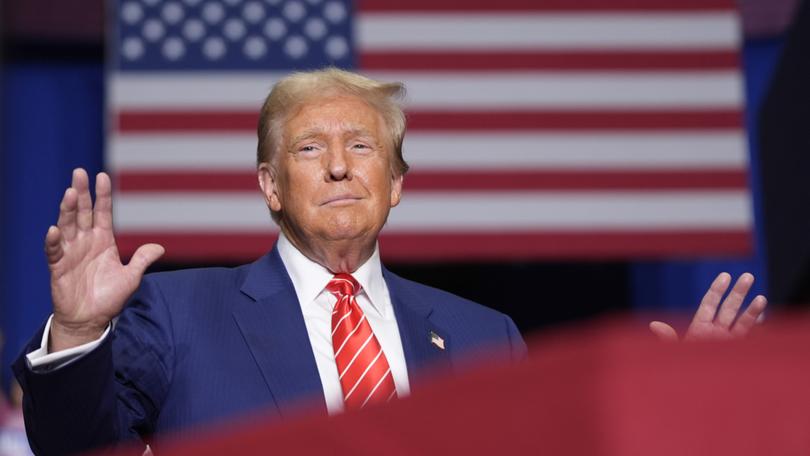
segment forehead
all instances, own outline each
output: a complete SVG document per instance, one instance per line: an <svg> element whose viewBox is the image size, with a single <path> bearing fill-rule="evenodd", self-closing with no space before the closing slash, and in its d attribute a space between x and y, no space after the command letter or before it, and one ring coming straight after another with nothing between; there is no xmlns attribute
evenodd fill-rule
<svg viewBox="0 0 810 456"><path fill-rule="evenodd" d="M343 134L349 132L364 132L371 135L380 136L384 135L384 123L381 113L361 98L350 96L334 96L326 98L310 100L302 104L288 119L284 128L286 140L290 140L305 132L328 134Z"/></svg>

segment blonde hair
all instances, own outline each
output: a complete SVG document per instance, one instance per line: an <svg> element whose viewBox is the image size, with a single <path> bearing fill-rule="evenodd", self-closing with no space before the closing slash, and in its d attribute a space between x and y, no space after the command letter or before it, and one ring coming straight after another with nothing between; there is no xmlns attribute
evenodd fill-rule
<svg viewBox="0 0 810 456"><path fill-rule="evenodd" d="M301 106L316 99L336 95L349 95L359 97L380 113L386 125L392 141L393 151L392 170L395 176L405 175L409 167L402 156L402 146L406 125L405 115L399 104L405 94L404 84L397 82L389 83L377 81L358 74L331 67L313 71L292 73L275 84L272 90L265 100L261 109L258 128L257 166L263 163L270 163L282 147L284 124Z"/></svg>

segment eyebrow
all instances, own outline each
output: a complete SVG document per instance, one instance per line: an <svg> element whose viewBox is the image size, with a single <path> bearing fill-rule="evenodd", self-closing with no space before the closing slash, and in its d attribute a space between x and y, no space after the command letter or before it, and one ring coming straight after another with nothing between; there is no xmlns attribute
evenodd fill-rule
<svg viewBox="0 0 810 456"><path fill-rule="evenodd" d="M323 134L324 130L320 128L312 128L305 131L295 137L291 140L290 144L295 144L301 141L314 138ZM354 137L360 136L363 137L369 137L373 138L374 136L371 132L365 129L361 128L354 128L347 130L345 136Z"/></svg>
<svg viewBox="0 0 810 456"><path fill-rule="evenodd" d="M290 142L291 146L301 141L313 138L317 136L322 132L318 129L311 129L305 131L292 139Z"/></svg>

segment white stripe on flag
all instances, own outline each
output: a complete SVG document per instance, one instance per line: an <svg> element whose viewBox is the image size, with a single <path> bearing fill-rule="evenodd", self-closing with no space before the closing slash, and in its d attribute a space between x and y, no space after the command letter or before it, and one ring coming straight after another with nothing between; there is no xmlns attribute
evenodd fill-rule
<svg viewBox="0 0 810 456"><path fill-rule="evenodd" d="M516 72L467 72L463 74L434 72L367 72L368 76L385 81L403 81L409 90L405 101L406 109L420 109L482 108L495 110L544 109L628 109L705 108L740 107L742 103L742 84L739 72L732 70L678 72L652 71L559 72L526 71ZM117 110L159 110L196 108L210 111L236 109L257 113L276 75L272 73L259 73L250 77L232 76L189 78L174 75L133 77L117 75L111 79L110 95Z"/></svg>
<svg viewBox="0 0 810 456"><path fill-rule="evenodd" d="M551 168L556 169L598 170L667 169L741 169L747 165L745 138L741 131L717 132L685 131L675 133L621 132L595 133L580 132L576 134L507 132L457 134L447 133L413 133L406 136L404 147L405 159L416 169L468 170L529 169Z"/></svg>
<svg viewBox="0 0 810 456"><path fill-rule="evenodd" d="M638 230L703 229L711 230L748 229L752 221L748 191L733 191L559 192L506 192L490 193L470 192L458 193L424 192L405 194L402 203L391 211L385 232L409 231L485 231L495 229L499 231L534 229L568 229L584 231L631 229ZM131 192L118 194L115 201L116 228L123 231L207 232L212 230L273 232L277 229L271 221L263 200L258 191L254 193L237 193L226 195L215 193L193 193L151 194Z"/></svg>
<svg viewBox="0 0 810 456"><path fill-rule="evenodd" d="M422 110L429 109L474 108L516 110L531 108L539 109L572 108L600 109L609 108L627 109L642 108L664 109L674 107L682 108L689 107L739 107L742 102L742 86L739 71L715 71L671 72L575 72L551 74L540 72L466 73L462 76L452 73L370 72L370 76L380 80L401 80L409 88L405 107Z"/></svg>
<svg viewBox="0 0 810 456"><path fill-rule="evenodd" d="M441 13L419 14L393 13L362 13L355 24L359 48L364 51L428 50L466 50L507 49L518 50L552 48L556 50L621 48L626 49L649 49L725 47L734 48L739 41L740 34L736 12L722 12L612 13L573 13L459 14Z"/></svg>
<svg viewBox="0 0 810 456"><path fill-rule="evenodd" d="M567 229L580 230L603 229L720 229L749 227L751 220L748 191L725 191L703 192L698 191L662 192L584 192L576 193L550 192L500 193L496 195L482 193L416 194L405 194L401 204L390 213L388 224L392 230L440 230L538 229Z"/></svg>
<svg viewBox="0 0 810 456"><path fill-rule="evenodd" d="M414 170L481 170L496 171L500 169L650 170L657 169L744 169L747 163L745 138L741 131L620 132L592 133L501 132L458 134L450 132L416 132L405 135L404 156ZM107 158L108 170L154 170L177 171L212 170L221 171L255 171L256 136L252 133L230 134L141 133L121 135L111 138Z"/></svg>
<svg viewBox="0 0 810 456"><path fill-rule="evenodd" d="M194 72L193 77L183 74L159 73L112 73L108 80L108 89L109 105L117 109L137 108L148 109L196 107L214 107L218 109L249 109L258 113L259 108L275 82L287 74L278 72L238 73L215 73Z"/></svg>

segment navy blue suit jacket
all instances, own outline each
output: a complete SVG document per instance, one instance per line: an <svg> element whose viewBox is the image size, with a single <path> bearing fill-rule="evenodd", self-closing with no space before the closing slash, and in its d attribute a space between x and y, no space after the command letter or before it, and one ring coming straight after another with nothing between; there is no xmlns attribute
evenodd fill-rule
<svg viewBox="0 0 810 456"><path fill-rule="evenodd" d="M48 372L32 372L22 355L13 367L25 392L24 407L30 443L35 451L45 454L66 453L153 434L182 429L255 411L284 418L304 409L326 411L320 379L295 290L276 249L251 264L231 269L221 268L194 269L147 275L119 318L112 333L99 348L68 365ZM482 353L516 360L525 357L526 347L513 322L506 315L448 293L403 279L383 269L397 320L412 388L418 390L419 379L444 368L456 369ZM23 353L37 349L41 336L41 329ZM444 351L431 342L431 332L444 339Z"/></svg>

